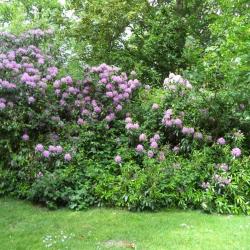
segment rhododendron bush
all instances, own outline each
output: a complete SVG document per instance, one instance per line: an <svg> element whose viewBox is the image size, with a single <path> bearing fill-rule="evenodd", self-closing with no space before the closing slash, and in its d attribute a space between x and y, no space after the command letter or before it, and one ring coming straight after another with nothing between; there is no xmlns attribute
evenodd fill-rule
<svg viewBox="0 0 250 250"><path fill-rule="evenodd" d="M207 93L205 89L198 90L184 77L171 73L165 81L163 90L156 90L145 87L136 78L136 72L124 73L117 67L104 64L94 67L87 66L83 68L81 76L76 79L69 74L62 75L60 66L54 58L46 52L46 41L54 32L50 30L44 31L38 29L29 31L19 36L6 33L0 33L1 50L0 59L0 115L1 119L0 130L0 194L9 194L43 203L52 208L63 205L75 209L80 209L94 205L109 205L126 207L130 209L154 209L166 206L202 208L207 211L215 211L223 213L249 213L249 161L243 127L236 125L241 111L237 106L224 113L229 116L237 112L233 119L232 126L223 125L226 115L219 119L215 116L218 111L215 107L220 105L211 99L211 93ZM44 50L39 48L39 43L43 44Z"/></svg>

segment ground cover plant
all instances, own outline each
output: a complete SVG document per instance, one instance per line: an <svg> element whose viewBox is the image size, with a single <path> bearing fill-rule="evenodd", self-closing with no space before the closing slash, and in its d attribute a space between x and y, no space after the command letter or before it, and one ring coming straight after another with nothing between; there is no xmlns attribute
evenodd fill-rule
<svg viewBox="0 0 250 250"><path fill-rule="evenodd" d="M141 84L136 78L136 72L132 72L128 75L116 67L103 64L96 67L84 67L81 79L74 79L69 75L59 77L59 71L52 58L36 46L54 32L35 29L18 36L8 33L1 33L2 52L1 57L1 153L1 194L9 194L43 203L52 208L65 205L76 210L95 205L117 206L126 207L132 210L156 209L162 207L199 208L209 212L234 213L249 213L249 161L248 152L244 145L249 143L244 136L244 129L240 122L242 112L233 100L231 105L222 115L218 116L220 110L224 108L220 102L213 98L213 94L196 88L187 80L180 76L172 73L166 78L157 103L150 103L151 89Z"/></svg>

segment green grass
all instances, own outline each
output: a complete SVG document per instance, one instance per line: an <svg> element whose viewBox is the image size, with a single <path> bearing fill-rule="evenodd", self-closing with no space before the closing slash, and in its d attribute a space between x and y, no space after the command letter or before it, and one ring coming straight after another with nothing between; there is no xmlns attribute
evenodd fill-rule
<svg viewBox="0 0 250 250"><path fill-rule="evenodd" d="M85 211L75 212L64 209L53 211L38 207L26 202L9 199L0 199L0 250L21 250L60 249L81 250L108 249L106 242L108 240L133 242L138 250L206 250L227 250L250 249L250 217L242 216L232 216L210 215L205 214L198 211L190 211L168 210L155 213L144 212L142 213L136 213L115 209L92 209ZM127 248L111 247L110 249L125 249ZM52 242L52 246L48 248L46 245ZM67 237L63 242L63 236Z"/></svg>

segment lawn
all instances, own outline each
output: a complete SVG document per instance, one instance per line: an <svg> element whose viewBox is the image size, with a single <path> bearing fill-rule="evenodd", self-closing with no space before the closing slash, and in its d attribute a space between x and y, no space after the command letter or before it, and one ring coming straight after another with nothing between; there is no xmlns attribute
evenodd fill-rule
<svg viewBox="0 0 250 250"><path fill-rule="evenodd" d="M5 198L0 200L0 250L13 250L68 249L72 250L117 249L160 250L188 250L186 249L195 250L237 250L250 249L250 217L242 216L234 216L210 215L195 211L168 210L152 213L148 212L138 213L134 213L117 209L92 209L85 211L76 212L64 209L52 211L31 204L27 202L14 200Z"/></svg>

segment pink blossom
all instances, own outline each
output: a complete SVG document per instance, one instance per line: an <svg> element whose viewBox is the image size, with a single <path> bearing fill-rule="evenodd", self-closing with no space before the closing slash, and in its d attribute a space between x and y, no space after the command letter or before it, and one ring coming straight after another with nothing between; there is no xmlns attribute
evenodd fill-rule
<svg viewBox="0 0 250 250"><path fill-rule="evenodd" d="M57 151L57 148L55 146L51 145L50 144L49 149L48 147L49 152L53 153Z"/></svg>
<svg viewBox="0 0 250 250"><path fill-rule="evenodd" d="M218 144L222 145L226 144L226 142L224 138L222 137L218 139L217 142Z"/></svg>
<svg viewBox="0 0 250 250"><path fill-rule="evenodd" d="M113 96L113 92L106 92L106 96L110 98L114 97Z"/></svg>
<svg viewBox="0 0 250 250"><path fill-rule="evenodd" d="M138 140L142 142L147 140L147 138L146 134L140 134L139 138L140 139Z"/></svg>
<svg viewBox="0 0 250 250"><path fill-rule="evenodd" d="M117 155L117 157L116 155L114 159L116 163L120 164L122 161L122 159L120 155Z"/></svg>
<svg viewBox="0 0 250 250"><path fill-rule="evenodd" d="M150 147L155 149L158 148L158 145L156 141L152 141L150 145Z"/></svg>
<svg viewBox="0 0 250 250"><path fill-rule="evenodd" d="M23 142L24 141L28 141L29 139L29 135L25 133L22 137Z"/></svg>
<svg viewBox="0 0 250 250"><path fill-rule="evenodd" d="M198 140L202 140L203 136L202 133L198 132L194 133L194 138Z"/></svg>
<svg viewBox="0 0 250 250"><path fill-rule="evenodd" d="M136 151L139 152L143 152L144 150L144 149L143 145L139 144L136 146Z"/></svg>
<svg viewBox="0 0 250 250"><path fill-rule="evenodd" d="M241 155L241 150L238 148L233 148L231 152L232 156L236 157L240 157Z"/></svg>
<svg viewBox="0 0 250 250"><path fill-rule="evenodd" d="M62 154L63 148L59 145L57 146L56 147L56 153L60 154L61 152Z"/></svg>
<svg viewBox="0 0 250 250"><path fill-rule="evenodd" d="M80 117L77 121L77 124L80 125L84 125L85 123L83 119L81 118Z"/></svg>
<svg viewBox="0 0 250 250"><path fill-rule="evenodd" d="M153 137L156 142L160 140L160 135L159 134L155 134Z"/></svg>
<svg viewBox="0 0 250 250"><path fill-rule="evenodd" d="M154 152L151 150L150 149L147 153L147 154L149 158L153 158L154 156Z"/></svg>
<svg viewBox="0 0 250 250"><path fill-rule="evenodd" d="M72 157L69 153L66 153L64 156L64 160L67 161L71 161Z"/></svg>
<svg viewBox="0 0 250 250"><path fill-rule="evenodd" d="M0 103L0 110L1 110L5 109L6 105L5 103L1 102Z"/></svg>
<svg viewBox="0 0 250 250"><path fill-rule="evenodd" d="M125 127L126 127L127 130L133 129L133 124L131 123L127 123Z"/></svg>
<svg viewBox="0 0 250 250"><path fill-rule="evenodd" d="M35 102L35 98L32 96L30 97L28 97L28 103L31 104Z"/></svg>
<svg viewBox="0 0 250 250"><path fill-rule="evenodd" d="M122 109L122 105L118 104L116 107L116 111L121 111Z"/></svg>
<svg viewBox="0 0 250 250"><path fill-rule="evenodd" d="M44 146L41 144L37 144L35 148L35 151L38 152L43 152L44 150Z"/></svg>
<svg viewBox="0 0 250 250"><path fill-rule="evenodd" d="M53 87L56 88L60 88L61 84L60 80L56 80L53 84Z"/></svg>
<svg viewBox="0 0 250 250"><path fill-rule="evenodd" d="M133 129L139 129L139 124L138 123L134 123L133 125Z"/></svg>
<svg viewBox="0 0 250 250"><path fill-rule="evenodd" d="M115 119L115 114L113 113L110 114L105 117L105 120L109 122L110 122Z"/></svg>
<svg viewBox="0 0 250 250"><path fill-rule="evenodd" d="M180 149L179 146L176 146L173 148L173 152L178 153L179 153Z"/></svg>
<svg viewBox="0 0 250 250"><path fill-rule="evenodd" d="M167 127L171 127L173 125L173 121L171 120L165 120L165 126Z"/></svg>
<svg viewBox="0 0 250 250"><path fill-rule="evenodd" d="M45 150L44 152L43 150L43 155L45 158L49 158L50 154L51 153L47 150Z"/></svg>
<svg viewBox="0 0 250 250"><path fill-rule="evenodd" d="M39 171L36 175L36 178L40 178L43 177L43 173Z"/></svg>
<svg viewBox="0 0 250 250"><path fill-rule="evenodd" d="M159 109L159 105L155 103L152 105L152 110L155 110Z"/></svg>
<svg viewBox="0 0 250 250"><path fill-rule="evenodd" d="M183 127L182 132L182 133L186 135L190 135L194 133L194 128Z"/></svg>
<svg viewBox="0 0 250 250"><path fill-rule="evenodd" d="M182 120L178 118L176 119L174 119L173 123L175 124L173 125L177 125L176 126L181 128L182 126Z"/></svg>
<svg viewBox="0 0 250 250"><path fill-rule="evenodd" d="M132 121L131 117L126 117L125 122L128 123L132 123Z"/></svg>
<svg viewBox="0 0 250 250"><path fill-rule="evenodd" d="M101 108L97 106L94 108L94 112L96 113L100 113L101 112Z"/></svg>

